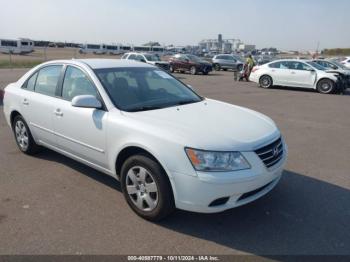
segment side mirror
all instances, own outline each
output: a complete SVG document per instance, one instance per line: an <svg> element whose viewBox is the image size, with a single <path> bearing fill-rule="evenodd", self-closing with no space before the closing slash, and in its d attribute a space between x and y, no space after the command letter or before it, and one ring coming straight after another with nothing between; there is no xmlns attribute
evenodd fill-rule
<svg viewBox="0 0 350 262"><path fill-rule="evenodd" d="M194 89L191 85L187 85L187 87L194 91Z"/></svg>
<svg viewBox="0 0 350 262"><path fill-rule="evenodd" d="M315 69L311 68L308 68L307 71L311 72L315 72Z"/></svg>
<svg viewBox="0 0 350 262"><path fill-rule="evenodd" d="M139 60L144 63L146 63L146 60L144 59Z"/></svg>
<svg viewBox="0 0 350 262"><path fill-rule="evenodd" d="M95 96L89 95L82 95L74 97L71 103L72 106L74 107L89 108L93 108L98 109L102 108L102 104Z"/></svg>

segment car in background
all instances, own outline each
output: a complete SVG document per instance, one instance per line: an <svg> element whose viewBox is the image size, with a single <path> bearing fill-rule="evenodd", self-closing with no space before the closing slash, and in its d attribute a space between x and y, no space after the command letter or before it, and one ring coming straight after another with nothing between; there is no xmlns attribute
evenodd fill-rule
<svg viewBox="0 0 350 262"><path fill-rule="evenodd" d="M178 71L182 73L186 72L190 72L193 75L197 75L195 74L201 73L205 75L212 71L212 64L196 56L189 54L177 54L173 56L169 59L170 65L170 72L174 73L172 72Z"/></svg>
<svg viewBox="0 0 350 262"><path fill-rule="evenodd" d="M269 88L273 86L281 86L305 88L314 89L321 93L326 94L335 93L343 88L339 74L326 72L325 68L311 61L303 60L289 60L277 60L261 66L254 67L252 71L249 80L257 83L264 88Z"/></svg>
<svg viewBox="0 0 350 262"><path fill-rule="evenodd" d="M256 63L256 65L263 65L270 62L274 60L275 59L271 56L265 55L257 55L259 56L254 56L253 58Z"/></svg>
<svg viewBox="0 0 350 262"><path fill-rule="evenodd" d="M346 68L350 69L350 57L345 57L344 59L339 62L344 65Z"/></svg>
<svg viewBox="0 0 350 262"><path fill-rule="evenodd" d="M131 52L124 54L121 59L124 60L132 60L146 63L152 65L156 66L164 70L169 71L169 62L165 61L162 61L158 55L151 53L142 53Z"/></svg>
<svg viewBox="0 0 350 262"><path fill-rule="evenodd" d="M278 127L269 117L249 109L202 97L170 74L154 66L138 62L113 59L88 59L51 61L33 68L16 82L10 84L5 88L4 111L7 123L13 132L14 138L20 151L26 154L33 155L44 146L113 177L120 181L122 191L127 203L135 213L144 218L153 221L162 219L173 212L175 208L202 213L217 213L255 201L272 190L280 181L288 155L287 145Z"/></svg>
<svg viewBox="0 0 350 262"><path fill-rule="evenodd" d="M243 69L244 63L242 60L238 59L238 57L234 55L226 54L220 54L213 57L212 62L213 68L217 71L223 70L226 71L229 69L236 71L240 71Z"/></svg>
<svg viewBox="0 0 350 262"><path fill-rule="evenodd" d="M315 60L311 60L314 62L325 68L327 71L328 72L332 73L336 73L340 75L344 84L344 85L346 88L350 88L350 70L340 63L336 61L331 60L313 59Z"/></svg>

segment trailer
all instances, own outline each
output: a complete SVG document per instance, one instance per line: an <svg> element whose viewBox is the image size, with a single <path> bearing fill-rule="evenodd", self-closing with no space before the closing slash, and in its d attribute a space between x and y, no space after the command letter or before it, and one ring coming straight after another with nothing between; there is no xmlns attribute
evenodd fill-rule
<svg viewBox="0 0 350 262"><path fill-rule="evenodd" d="M106 45L104 44L85 44L79 49L79 53L82 54L105 54L107 51Z"/></svg>
<svg viewBox="0 0 350 262"><path fill-rule="evenodd" d="M26 39L11 40L9 39L0 39L0 51L1 53L10 54L26 54L30 53L34 51L34 43L32 40Z"/></svg>

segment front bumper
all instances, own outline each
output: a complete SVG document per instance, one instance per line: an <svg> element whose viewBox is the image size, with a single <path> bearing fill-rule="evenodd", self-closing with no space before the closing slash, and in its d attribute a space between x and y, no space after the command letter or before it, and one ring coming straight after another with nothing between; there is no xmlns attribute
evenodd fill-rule
<svg viewBox="0 0 350 262"><path fill-rule="evenodd" d="M284 144L284 156L276 165L271 168L267 168L258 156L253 152L241 152L250 163L252 168L248 170L229 172L197 172L197 176L193 176L177 173L173 173L173 179L172 183L175 188L175 203L177 208L189 211L203 213L217 213L249 203L263 196L273 189L278 183L281 177L287 157L287 148ZM224 203L220 203L221 199L225 199ZM214 201L219 200L218 202Z"/></svg>

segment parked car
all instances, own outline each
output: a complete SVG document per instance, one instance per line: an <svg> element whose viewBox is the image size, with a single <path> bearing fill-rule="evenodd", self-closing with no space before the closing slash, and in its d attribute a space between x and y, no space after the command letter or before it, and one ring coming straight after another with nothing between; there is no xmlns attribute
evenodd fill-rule
<svg viewBox="0 0 350 262"><path fill-rule="evenodd" d="M350 88L350 69L347 68L343 65L342 64L335 61L329 60L316 59L312 61L314 62L325 68L327 71L327 72L339 74L339 76L341 76L345 88Z"/></svg>
<svg viewBox="0 0 350 262"><path fill-rule="evenodd" d="M229 69L236 71L241 71L243 68L244 64L245 63L236 57L236 56L228 54L218 54L220 55L216 55L212 60L212 62L213 68L217 71L223 70L225 71Z"/></svg>
<svg viewBox="0 0 350 262"><path fill-rule="evenodd" d="M154 66L143 63L122 60L89 59L85 60L64 60L47 62L32 69L16 82L5 87L4 112L8 125L12 128L19 150L30 155L34 154L43 146L58 152L120 180L122 190L128 204L140 216L149 220L158 220L168 215L176 208L197 212L210 213L219 212L252 202L272 190L280 179L287 157L287 146L278 128L270 118L248 109L199 96L190 88L166 72Z"/></svg>
<svg viewBox="0 0 350 262"><path fill-rule="evenodd" d="M169 69L169 62L165 61L162 61L158 55L150 53L131 53L131 52L123 55L121 59L128 60L133 60L146 63L149 64L154 65L164 70L168 71Z"/></svg>
<svg viewBox="0 0 350 262"><path fill-rule="evenodd" d="M344 65L346 68L350 69L350 57L346 57L341 61L339 62Z"/></svg>
<svg viewBox="0 0 350 262"><path fill-rule="evenodd" d="M176 54L170 58L170 71L172 72L179 71L183 73L185 72L189 72L193 75L195 75L199 73L206 75L210 72L212 71L212 64L196 56L188 54Z"/></svg>
<svg viewBox="0 0 350 262"><path fill-rule="evenodd" d="M318 92L327 94L336 92L343 88L339 74L326 72L323 67L311 61L303 60L278 60L261 66L254 67L250 76L250 80L257 83L264 88L269 88L275 85L278 86L284 86L305 88L316 89Z"/></svg>

